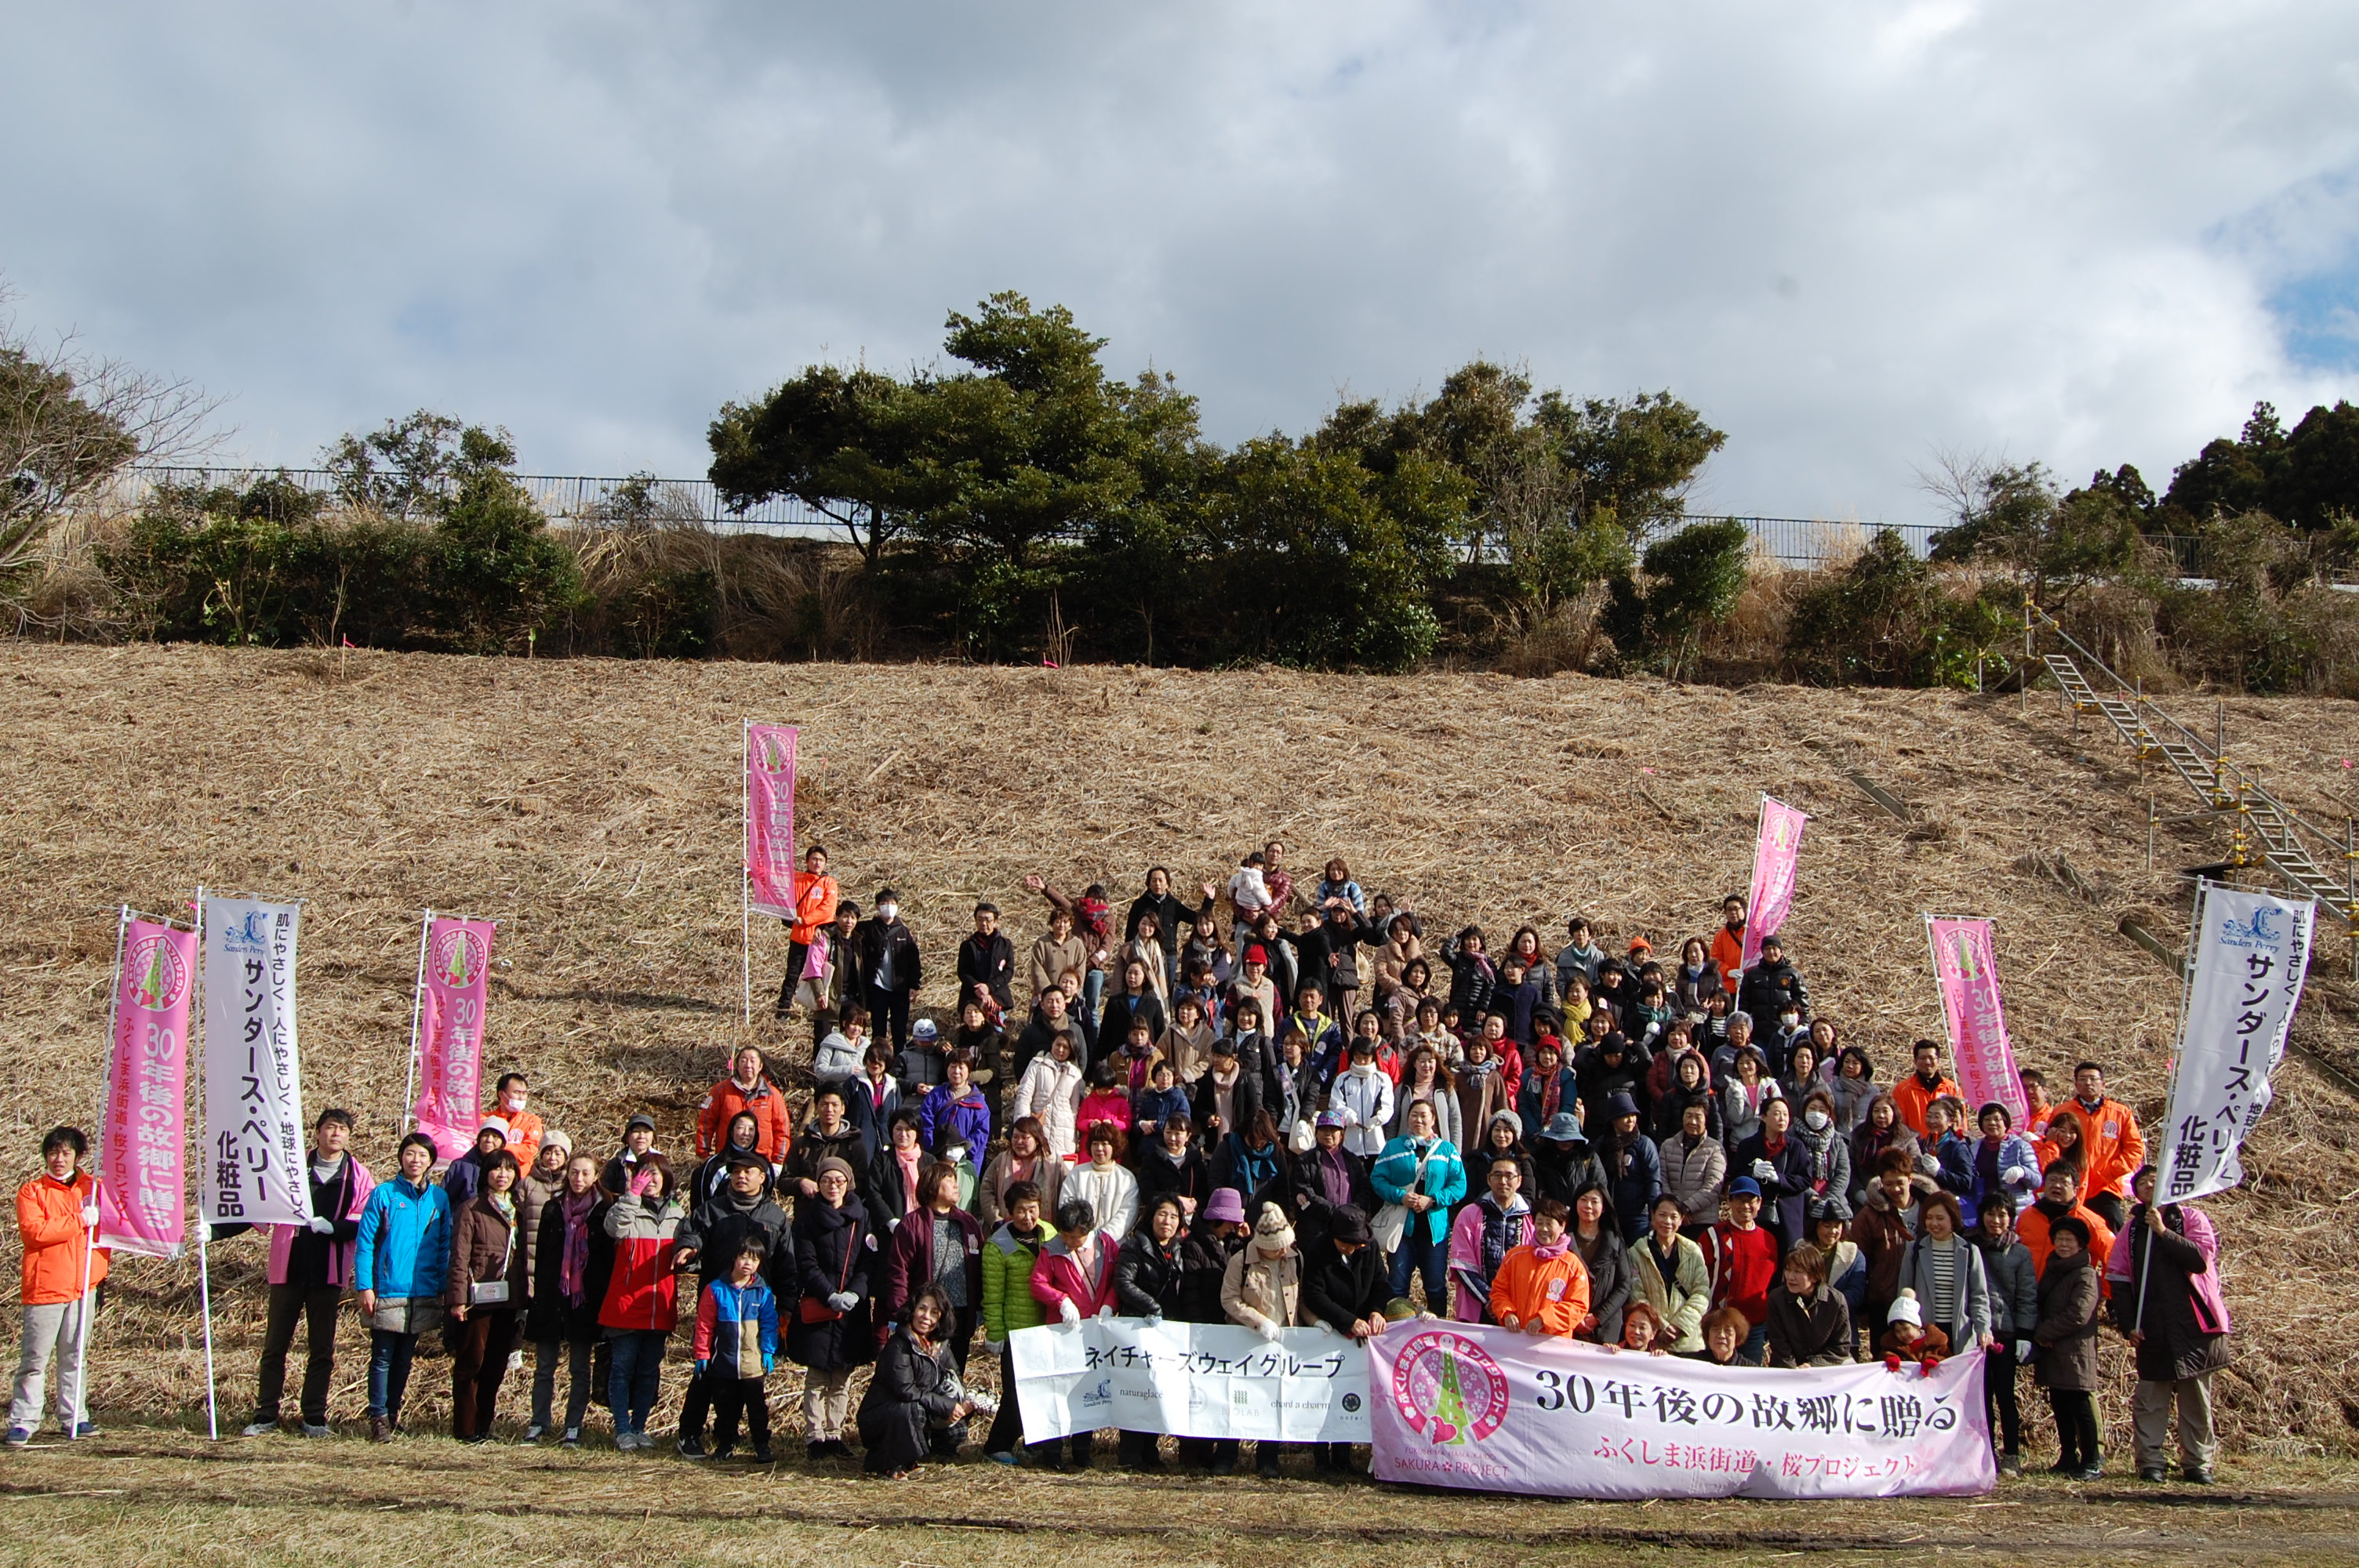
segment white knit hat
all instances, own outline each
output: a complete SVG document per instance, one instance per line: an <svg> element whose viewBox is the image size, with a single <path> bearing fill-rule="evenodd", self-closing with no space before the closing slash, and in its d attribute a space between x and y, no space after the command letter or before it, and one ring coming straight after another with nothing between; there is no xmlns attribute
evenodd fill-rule
<svg viewBox="0 0 2359 1568"><path fill-rule="evenodd" d="M1904 1288L1893 1303L1887 1317L1887 1324L1906 1323L1921 1327L1923 1321L1920 1305L1913 1290Z"/></svg>

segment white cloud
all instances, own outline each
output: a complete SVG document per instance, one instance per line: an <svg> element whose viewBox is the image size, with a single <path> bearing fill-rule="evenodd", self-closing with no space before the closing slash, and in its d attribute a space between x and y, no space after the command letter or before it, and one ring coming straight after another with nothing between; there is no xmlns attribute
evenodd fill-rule
<svg viewBox="0 0 2359 1568"><path fill-rule="evenodd" d="M334 434L423 404L510 425L537 470L701 472L710 413L823 355L898 365L934 355L943 313L1003 287L1071 305L1125 373L1154 361L1201 395L1216 438L1312 424L1341 388L1393 398L1425 389L1473 353L1527 361L1538 380L1585 394L1669 386L1731 433L1706 486L1709 504L1780 514L1925 516L1911 474L1937 445L2046 458L2069 478L2129 460L2157 479L2264 395L2298 409L2351 382L2288 357L2286 280L2351 267L2350 174L2359 164L2359 13L2307 5L1698 5L1633 11L1498 3L1107 7L1080 5L640 5L10 7L1 77L0 257L27 322L82 328L93 345L228 392L245 452L299 464ZM2309 339L2348 302L2349 287L2321 289Z"/></svg>

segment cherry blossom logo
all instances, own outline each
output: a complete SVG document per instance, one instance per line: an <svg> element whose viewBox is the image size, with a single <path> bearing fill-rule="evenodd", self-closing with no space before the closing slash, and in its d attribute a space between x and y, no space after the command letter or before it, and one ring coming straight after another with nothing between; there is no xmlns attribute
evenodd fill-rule
<svg viewBox="0 0 2359 1568"><path fill-rule="evenodd" d="M174 1011L186 997L190 981L190 967L170 941L160 935L146 935L134 943L125 956L125 971L131 980L127 994L133 1005L146 1011L165 1012Z"/></svg>
<svg viewBox="0 0 2359 1568"><path fill-rule="evenodd" d="M454 925L444 927L434 938L429 952L430 973L443 986L453 990L469 989L483 974L487 961L487 947L481 935L465 925Z"/></svg>
<svg viewBox="0 0 2359 1568"><path fill-rule="evenodd" d="M1439 1329L1414 1336L1394 1359L1391 1394L1397 1408L1410 1428L1436 1446L1484 1441L1504 1422L1508 1403L1507 1379L1502 1368L1473 1337Z"/></svg>

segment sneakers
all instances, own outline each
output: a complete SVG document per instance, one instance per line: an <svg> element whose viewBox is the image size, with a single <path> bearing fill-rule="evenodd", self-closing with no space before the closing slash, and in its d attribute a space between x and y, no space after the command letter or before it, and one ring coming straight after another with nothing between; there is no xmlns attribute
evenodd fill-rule
<svg viewBox="0 0 2359 1568"><path fill-rule="evenodd" d="M524 1444L533 1444L540 1441L548 1430L539 1423L527 1424L519 1441Z"/></svg>
<svg viewBox="0 0 2359 1568"><path fill-rule="evenodd" d="M763 1465L767 1465L775 1463L773 1453L769 1445L765 1444L756 1445L752 1450L750 1457L753 1464Z"/></svg>
<svg viewBox="0 0 2359 1568"><path fill-rule="evenodd" d="M85 1421L77 1425L70 1432L62 1433L71 1441L78 1441L89 1439L100 1435L100 1430L94 1422Z"/></svg>
<svg viewBox="0 0 2359 1568"><path fill-rule="evenodd" d="M332 1438L335 1434L332 1427L325 1422L313 1422L307 1421L300 1425L300 1435L307 1439L322 1439Z"/></svg>
<svg viewBox="0 0 2359 1568"><path fill-rule="evenodd" d="M636 1433L626 1431L618 1431L614 1436L614 1446L618 1452L626 1453L636 1452L640 1445L641 1438Z"/></svg>
<svg viewBox="0 0 2359 1568"><path fill-rule="evenodd" d="M816 1463L832 1456L829 1450L829 1444L823 1441L811 1441L807 1444L806 1456L809 1463Z"/></svg>
<svg viewBox="0 0 2359 1568"><path fill-rule="evenodd" d="M694 1460L707 1458L709 1454L699 1438L693 1435L680 1437L676 1445L676 1452L680 1457ZM723 1456L716 1450L711 1456L715 1457Z"/></svg>
<svg viewBox="0 0 2359 1568"><path fill-rule="evenodd" d="M1016 1467L1020 1465L1019 1458L1013 1452L993 1452L985 1454L985 1458L994 1463L1011 1467Z"/></svg>
<svg viewBox="0 0 2359 1568"><path fill-rule="evenodd" d="M251 1439L271 1434L277 1432L278 1425L277 1420L266 1421L258 1419L245 1425L240 1432L241 1437Z"/></svg>
<svg viewBox="0 0 2359 1568"><path fill-rule="evenodd" d="M560 1442L560 1447L568 1449L578 1449L581 1444L581 1430L577 1427L570 1427L563 1430Z"/></svg>
<svg viewBox="0 0 2359 1568"><path fill-rule="evenodd" d="M2138 1472L2138 1478L2141 1482L2151 1483L2163 1483L2168 1481L2168 1472L2164 1466L2149 1465L2141 1466Z"/></svg>
<svg viewBox="0 0 2359 1568"><path fill-rule="evenodd" d="M2000 1454L1998 1464L1999 1475L2010 1476L2019 1476L2022 1473L2022 1463L2020 1454L2010 1450Z"/></svg>
<svg viewBox="0 0 2359 1568"><path fill-rule="evenodd" d="M2073 1479L2083 1482L2093 1482L2103 1477L2102 1463L2093 1463L2082 1465L2074 1475Z"/></svg>
<svg viewBox="0 0 2359 1568"><path fill-rule="evenodd" d="M715 1462L724 1462L734 1460L735 1455L734 1447L717 1444L710 1452L709 1457Z"/></svg>
<svg viewBox="0 0 2359 1568"><path fill-rule="evenodd" d="M0 1439L0 1446L15 1449L26 1447L30 1443L33 1433L29 1429L19 1427L10 1427L4 1437Z"/></svg>
<svg viewBox="0 0 2359 1568"><path fill-rule="evenodd" d="M2214 1475L2209 1468L2190 1468L2183 1473L2182 1479L2187 1484L2206 1486L2214 1485Z"/></svg>

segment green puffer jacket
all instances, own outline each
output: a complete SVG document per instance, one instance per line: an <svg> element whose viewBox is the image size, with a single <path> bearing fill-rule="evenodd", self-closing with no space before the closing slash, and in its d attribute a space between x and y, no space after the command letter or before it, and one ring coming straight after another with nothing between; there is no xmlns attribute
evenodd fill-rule
<svg viewBox="0 0 2359 1568"><path fill-rule="evenodd" d="M1046 1320L1046 1308L1032 1294L1029 1282L1041 1249L1056 1234L1044 1220L1032 1238L1018 1238L1009 1222L999 1225L983 1249L983 1313L986 1339L1003 1343L1013 1331L1041 1325Z"/></svg>

